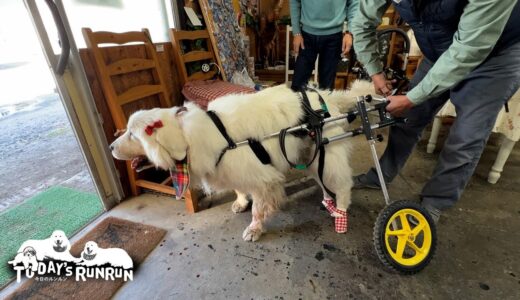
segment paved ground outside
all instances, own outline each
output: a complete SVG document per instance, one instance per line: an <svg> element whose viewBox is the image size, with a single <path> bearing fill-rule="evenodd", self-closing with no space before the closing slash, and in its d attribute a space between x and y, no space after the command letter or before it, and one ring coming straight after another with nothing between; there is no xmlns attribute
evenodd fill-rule
<svg viewBox="0 0 520 300"><path fill-rule="evenodd" d="M49 94L44 96L40 96L31 101L0 106L0 140L0 212L7 209L44 190L51 186L58 184L84 191L94 192L95 190L81 152L58 94Z"/></svg>

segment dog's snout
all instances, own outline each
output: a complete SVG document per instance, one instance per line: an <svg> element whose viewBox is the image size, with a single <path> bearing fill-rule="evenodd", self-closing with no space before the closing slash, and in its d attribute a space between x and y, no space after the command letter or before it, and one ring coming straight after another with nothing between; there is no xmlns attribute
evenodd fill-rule
<svg viewBox="0 0 520 300"><path fill-rule="evenodd" d="M113 151L114 149L114 147L112 143L109 147L110 151Z"/></svg>

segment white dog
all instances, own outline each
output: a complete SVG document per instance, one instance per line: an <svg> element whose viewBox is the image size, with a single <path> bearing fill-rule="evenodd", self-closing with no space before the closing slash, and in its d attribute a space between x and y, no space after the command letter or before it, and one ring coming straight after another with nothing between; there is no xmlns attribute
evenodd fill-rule
<svg viewBox="0 0 520 300"><path fill-rule="evenodd" d="M123 160L130 160L140 156L145 156L157 167L167 170L173 167L176 161L182 161L188 154L190 161L190 175L205 187L215 190L236 190L238 196L231 209L236 212L245 210L248 204L246 194L252 195L252 221L242 234L245 240L256 241L263 232L263 223L268 216L277 209L281 201L285 198L284 183L286 173L290 167L283 155L277 138L261 140L264 136L292 126L299 125L304 115L299 93L294 92L282 84L281 86L265 89L254 94L228 95L215 100L209 104L208 110L214 111L222 121L229 136L237 143L252 138L261 142L271 158L271 164L262 164L248 145L226 151L217 165L221 153L228 143L206 112L193 104L187 102L186 107L175 107L168 109L156 109L135 112L129 119L127 130L111 146L113 157ZM323 184L336 195L337 208L345 213L350 203L352 181L349 160L349 142L344 141L327 144L323 177ZM352 107L356 96L374 94L371 84L364 82L357 82L351 91L318 91L325 101L332 116L338 115ZM309 137L300 138L287 133L286 140L287 157L294 162L307 162L314 151L314 144ZM328 137L343 133L348 125L346 120L335 122L324 126L324 136ZM320 106L317 92L307 92L312 107L319 110ZM306 171L316 178L318 171L318 158ZM150 130L150 125L162 121L161 127ZM324 199L329 197L324 189Z"/></svg>
<svg viewBox="0 0 520 300"><path fill-rule="evenodd" d="M38 267L38 262L36 258L36 251L33 247L29 246L28 246L20 252L18 252L14 260L8 262L8 264L13 264L11 265L15 266L20 263L22 263L25 269L29 269L29 266L33 272L36 272Z"/></svg>
<svg viewBox="0 0 520 300"><path fill-rule="evenodd" d="M49 238L42 240L28 240L23 243L20 247L17 255L14 260L8 263L15 265L18 263L23 261L19 260L27 253L23 253L32 248L33 255L37 261L41 261L45 259L45 258L70 262L77 261L77 258L73 257L70 253L70 243L64 232L60 230L55 230Z"/></svg>
<svg viewBox="0 0 520 300"><path fill-rule="evenodd" d="M84 249L81 254L81 258L83 261L79 263L80 265L91 266L101 266L107 264L109 264L114 267L121 267L125 269L131 269L133 266L133 262L132 260L125 250L118 248L108 248L104 249L99 247L96 242L92 241L88 241L85 245Z"/></svg>

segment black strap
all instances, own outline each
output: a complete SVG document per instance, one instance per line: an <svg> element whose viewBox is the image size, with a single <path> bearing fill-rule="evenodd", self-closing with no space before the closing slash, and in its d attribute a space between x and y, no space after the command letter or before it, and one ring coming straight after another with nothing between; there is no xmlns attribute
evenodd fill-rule
<svg viewBox="0 0 520 300"><path fill-rule="evenodd" d="M327 188L323 180L323 174L325 163L325 148L323 144L320 148L320 155L318 163L318 172L319 178L323 187L329 196L333 198L334 199L336 199L336 195L332 191Z"/></svg>
<svg viewBox="0 0 520 300"><path fill-rule="evenodd" d="M219 156L215 165L216 166L218 166L223 157L224 154L230 149L234 149L237 147L235 143L228 134L225 127L218 116L217 115L214 111L207 111L207 114L211 119L221 134L226 140L228 143L228 147L224 148L221 152Z"/></svg>
<svg viewBox="0 0 520 300"><path fill-rule="evenodd" d="M225 138L228 143L228 149L234 149L237 147L235 143L229 136L227 133L226 129L220 119L214 111L207 111L207 113L224 138ZM222 153L221 156L223 155Z"/></svg>
<svg viewBox="0 0 520 300"><path fill-rule="evenodd" d="M235 142L231 138L228 134L225 127L218 116L214 111L207 111L208 116L209 116L217 128L228 143L228 146L222 150L216 162L215 166L218 166L226 152L231 149L235 149L237 146ZM248 143L250 147L259 160L264 164L270 164L271 160L269 154L260 142L254 139L248 139Z"/></svg>
<svg viewBox="0 0 520 300"><path fill-rule="evenodd" d="M304 164L295 164L289 160L286 152L285 141L286 136L288 128L282 129L279 134L279 141L282 153L284 157L291 167L296 169L303 170L312 164L317 156L320 147L322 142L322 138L323 120L328 112L326 109L326 104L322 105L325 109L317 111L313 110L308 99L305 89L302 89L300 93L301 95L301 103L303 110L305 114L304 119L302 122L307 124L308 134L314 141L315 145L314 153L311 160ZM321 98L320 103L322 100L324 104L324 102L319 93L315 90L313 90L319 94L317 95Z"/></svg>
<svg viewBox="0 0 520 300"><path fill-rule="evenodd" d="M323 115L325 118L329 118L331 116L328 110L326 103L321 95L317 90L313 88L309 88L309 90L314 92L318 95L318 99L320 103L321 108L323 111Z"/></svg>
<svg viewBox="0 0 520 300"><path fill-rule="evenodd" d="M248 139L248 142L250 147L257 157L264 165L269 164L271 164L271 159L269 154L260 142L254 139Z"/></svg>
<svg viewBox="0 0 520 300"><path fill-rule="evenodd" d="M509 108L508 101L504 103L505 111L507 113L509 113Z"/></svg>

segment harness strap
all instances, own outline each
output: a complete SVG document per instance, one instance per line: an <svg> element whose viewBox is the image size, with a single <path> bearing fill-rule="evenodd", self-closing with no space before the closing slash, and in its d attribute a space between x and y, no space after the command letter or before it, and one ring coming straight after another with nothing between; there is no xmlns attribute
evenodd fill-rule
<svg viewBox="0 0 520 300"><path fill-rule="evenodd" d="M264 165L269 164L271 164L271 159L269 154L264 147L260 142L254 139L248 139L248 143L250 147L257 157Z"/></svg>
<svg viewBox="0 0 520 300"><path fill-rule="evenodd" d="M326 153L324 145L321 145L320 150L320 155L318 163L318 175L322 185L328 195L334 199L336 199L336 195L332 191L327 188L323 180L323 175L325 163L325 153Z"/></svg>
<svg viewBox="0 0 520 300"><path fill-rule="evenodd" d="M229 149L233 149L237 147L235 143L227 133L225 126L223 124L220 119L214 111L207 111L207 113L224 138L225 138L228 143L228 148L225 150ZM223 155L222 153L221 156Z"/></svg>
<svg viewBox="0 0 520 300"><path fill-rule="evenodd" d="M320 103L320 105L324 113L324 117L327 118L328 118L331 116L330 114L327 106L326 103L321 95L317 90L313 88L309 88L309 90L314 92L318 95L318 99Z"/></svg>
<svg viewBox="0 0 520 300"><path fill-rule="evenodd" d="M310 166L313 163L317 156L322 142L323 119L330 116L325 102L317 90L311 90L318 94L323 109L317 111L313 110L304 88L300 91L301 97L301 104L305 114L302 123L307 123L308 135L314 140L315 148L314 152L310 161L303 164L295 164L289 160L286 152L285 141L287 131L289 128L282 129L279 134L279 141L282 153L284 157L291 167L296 169L303 170Z"/></svg>
<svg viewBox="0 0 520 300"><path fill-rule="evenodd" d="M214 111L207 111L208 116L209 116L219 131L226 140L228 142L228 146L223 149L220 154L215 165L218 166L226 152L231 149L235 149L237 146L233 140L228 134L225 127L218 116ZM260 142L254 139L248 139L248 143L251 149L257 157L264 165L272 163L269 154Z"/></svg>

